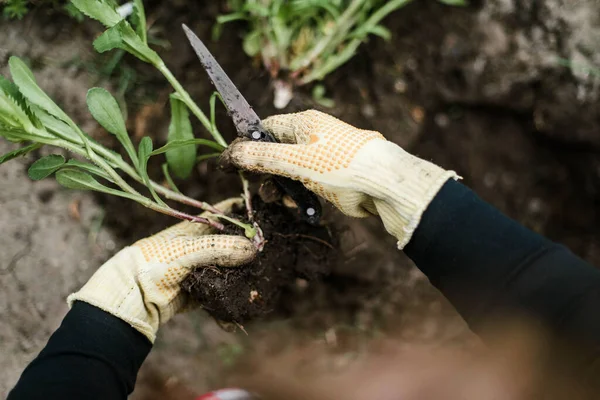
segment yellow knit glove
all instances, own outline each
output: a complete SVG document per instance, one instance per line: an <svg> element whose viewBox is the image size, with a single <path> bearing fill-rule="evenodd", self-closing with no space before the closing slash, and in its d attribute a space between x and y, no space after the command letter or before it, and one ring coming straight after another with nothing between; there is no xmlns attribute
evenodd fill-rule
<svg viewBox="0 0 600 400"><path fill-rule="evenodd" d="M301 181L308 188L331 202L345 214L355 217L364 217L374 214L380 216L387 231L398 239L398 246L401 250L409 241L424 211L445 182L450 178L459 179L454 171L447 171L431 163L411 155L395 144L386 140L379 132L358 129L322 112L310 110L305 112L272 116L264 120L263 124L281 143L241 141L230 147L227 155L234 165L250 171L280 175Z"/></svg>
<svg viewBox="0 0 600 400"><path fill-rule="evenodd" d="M245 236L209 235L213 229L207 225L185 221L171 227L153 236L141 240L119 252L101 267L83 287L80 291L70 295L67 300L70 308L74 301L82 301L95 306L127 322L134 328L143 334L153 343L159 327L180 311L194 304L186 293L180 292L180 283L193 268L207 266L233 267L250 262L255 257L256 248ZM243 199L235 198L218 203L215 207L225 213L229 212L234 204L241 204ZM202 217L209 217L210 213L203 213Z"/></svg>

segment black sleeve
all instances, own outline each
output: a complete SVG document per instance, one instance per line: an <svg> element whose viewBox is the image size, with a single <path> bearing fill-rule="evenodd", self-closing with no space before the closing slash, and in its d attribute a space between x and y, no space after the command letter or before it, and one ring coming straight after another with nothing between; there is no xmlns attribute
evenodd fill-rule
<svg viewBox="0 0 600 400"><path fill-rule="evenodd" d="M15 387L8 396L8 400L53 399L125 399L133 391L138 371L152 347L148 339L125 322L112 315L86 303L76 302L67 314L58 330L52 335L46 346L24 371Z"/></svg>
<svg viewBox="0 0 600 400"><path fill-rule="evenodd" d="M468 188L453 180L446 183L427 209L415 234L405 249L406 253L432 282L453 304L473 330L477 331L488 318L517 311L524 313L558 333L572 335L590 342L598 351L600 347L600 271L576 256L563 246L552 242L520 225L483 201Z"/></svg>

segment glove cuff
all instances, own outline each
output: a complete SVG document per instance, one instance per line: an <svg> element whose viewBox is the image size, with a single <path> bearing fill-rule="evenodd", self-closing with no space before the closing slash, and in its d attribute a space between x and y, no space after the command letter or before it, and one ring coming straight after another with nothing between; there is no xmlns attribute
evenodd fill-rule
<svg viewBox="0 0 600 400"><path fill-rule="evenodd" d="M142 261L140 251L134 247L126 247L104 264L88 281L79 291L68 296L67 303L70 308L75 301L82 301L99 308L130 324L135 329L145 335L153 344L158 330L158 319L144 303L144 296L137 275L137 267Z"/></svg>
<svg viewBox="0 0 600 400"><path fill-rule="evenodd" d="M435 166L426 173L435 173L434 179L428 180L418 179L418 176L409 176L404 183L395 189L394 192L398 199L402 199L405 201L396 201L382 205L377 202L375 202L378 211L387 230L398 239L397 246L401 250L408 244L419 224L423 214L433 199L437 194L448 179L459 179L460 177L453 171L447 171Z"/></svg>
<svg viewBox="0 0 600 400"><path fill-rule="evenodd" d="M424 212L438 192L448 179L461 179L454 171L448 171L432 163L412 155L390 141L374 141L365 146L364 157L360 157L360 171L365 171L360 178L365 190L373 199L377 212L381 218L387 231L398 239L397 245L399 249L403 249L410 240L419 223Z"/></svg>

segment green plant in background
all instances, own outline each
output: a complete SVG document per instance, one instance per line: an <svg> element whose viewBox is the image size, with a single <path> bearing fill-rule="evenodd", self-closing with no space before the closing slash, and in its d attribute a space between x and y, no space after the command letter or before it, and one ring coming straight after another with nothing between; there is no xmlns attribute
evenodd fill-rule
<svg viewBox="0 0 600 400"><path fill-rule="evenodd" d="M64 4L64 1L52 0L40 0L36 1L22 0L0 0L0 5L2 5L2 15L7 19L14 19L21 20L32 8L36 7L49 6L56 10L60 10L81 23L85 17L80 13L79 10L70 3Z"/></svg>
<svg viewBox="0 0 600 400"><path fill-rule="evenodd" d="M243 40L243 49L251 57L259 56L274 80L275 97L274 106L282 109L291 101L293 87L305 85L322 79L354 56L360 44L366 41L371 34L389 41L391 32L379 23L391 13L407 4L411 0L228 0L227 5L230 13L218 17L213 36L218 37L224 24L233 21L244 20L249 24ZM464 5L465 0L439 0L447 4ZM321 89L317 89L318 100L325 99ZM325 105L333 104L327 100Z"/></svg>
<svg viewBox="0 0 600 400"><path fill-rule="evenodd" d="M12 19L21 19L27 14L29 10L28 5L28 0L5 0L3 7L3 11L2 13L5 18Z"/></svg>
<svg viewBox="0 0 600 400"><path fill-rule="evenodd" d="M130 199L154 210L181 219L208 224L221 231L224 227L218 219L226 220L244 228L248 238L260 237L258 228L224 216L209 204L187 197L174 187L169 171L180 178L188 178L197 160L197 145L211 149L211 155L217 155L228 146L217 129L214 119L215 100L211 99L211 119L205 115L169 70L157 53L148 46L145 14L141 0L134 1L131 23L120 14L114 2L106 0L72 0L72 4L82 13L103 23L108 29L93 42L98 52L121 49L156 67L173 86L175 92L170 95L171 119L167 144L155 150L150 137L143 137L136 149L128 134L122 112L115 98L105 89L93 88L88 91L87 104L90 112L97 122L117 138L127 155L127 159L101 145L85 133L37 84L34 75L24 62L16 57L10 57L9 64L12 82L0 75L0 136L12 142L24 144L21 148L0 156L0 164L45 146L62 148L79 157L67 160L62 155L54 154L39 159L29 167L29 176L35 180L43 179L53 174L61 185L72 189L97 191ZM147 171L148 158L165 153L167 162L163 167L167 181L173 186L169 189L151 180ZM187 214L167 205L164 200L171 200L212 212L216 218L209 219ZM197 117L212 137L212 140L194 137L188 110ZM123 176L142 184L149 194L144 195L130 185Z"/></svg>

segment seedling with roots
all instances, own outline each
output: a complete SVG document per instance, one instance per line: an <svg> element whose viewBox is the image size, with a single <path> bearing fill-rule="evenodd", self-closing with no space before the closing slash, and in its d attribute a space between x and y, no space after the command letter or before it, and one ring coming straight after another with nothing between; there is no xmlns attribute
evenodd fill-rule
<svg viewBox="0 0 600 400"><path fill-rule="evenodd" d="M167 144L155 150L151 137L143 137L136 149L129 135L116 99L103 88L92 88L87 93L87 105L92 115L101 126L116 137L127 154L127 159L100 144L87 135L37 84L33 73L21 59L11 56L9 63L12 82L0 75L0 136L12 142L24 144L20 148L0 156L0 164L45 146L61 148L78 157L66 160L62 155L53 154L39 159L32 164L28 172L33 180L43 179L53 174L61 185L71 189L97 191L133 200L153 210L181 219L209 225L218 230L224 230L226 221L243 228L246 236L252 239L260 249L263 243L259 228L249 214L249 224L224 215L209 204L184 195L174 185L171 174L183 179L189 176L198 160L218 156L227 146L215 123L216 95L212 96L210 102L210 118L206 116L171 72L159 55L148 46L145 14L141 0L134 1L131 22L119 13L115 3L109 0L72 0L71 4L84 14L103 23L108 29L93 42L98 52L121 49L156 67L175 89L170 97L171 117ZM149 158L162 154L166 156L163 172L170 188L165 187L149 178L147 167ZM214 217L205 218L185 213L166 204L166 199L210 212ZM191 126L190 111L211 135L212 139L195 138ZM146 187L147 194L143 194L128 184L126 177ZM240 174L245 197L249 205L250 194L244 177ZM198 147L205 148L210 152L198 155Z"/></svg>
<svg viewBox="0 0 600 400"><path fill-rule="evenodd" d="M274 81L273 86L275 91L274 104L276 108L285 108L293 96L293 88L321 80L353 57L360 45L373 35L387 40L391 39L391 32L382 25L381 21L392 12L408 4L409 0L227 0L228 13L219 17L214 30L214 37L218 37L224 25L229 22L242 20L247 22L248 28L243 41L243 49L250 57L259 57ZM331 100L324 98L322 88L314 92L315 100L325 106L332 106ZM438 0L449 5L466 5L466 0Z"/></svg>

